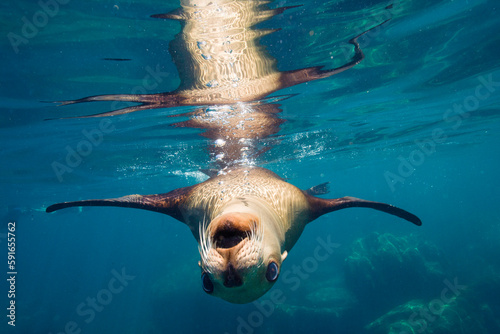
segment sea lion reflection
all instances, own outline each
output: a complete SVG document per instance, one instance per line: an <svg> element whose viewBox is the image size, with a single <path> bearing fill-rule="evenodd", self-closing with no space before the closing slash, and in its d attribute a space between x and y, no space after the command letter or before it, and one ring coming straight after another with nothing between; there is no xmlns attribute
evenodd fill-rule
<svg viewBox="0 0 500 334"><path fill-rule="evenodd" d="M181 82L179 87L175 91L156 94L116 94L92 96L79 99L61 102L64 105L86 102L105 101L123 101L138 104L107 112L83 117L96 117L120 115L141 110L187 106L223 105L243 102L258 101L278 90L306 82L331 76L351 68L363 60L364 56L357 40L369 30L353 38L349 41L354 47L353 57L349 62L337 68L325 70L320 66L281 72L277 68L276 61L259 42L260 38L278 30L255 29L255 25L269 19L291 7L271 9L266 6L265 2L249 0L242 1L238 0L194 1L181 1L182 8L167 14L152 15L153 17L181 21L182 29L169 44L169 50L178 71Z"/></svg>

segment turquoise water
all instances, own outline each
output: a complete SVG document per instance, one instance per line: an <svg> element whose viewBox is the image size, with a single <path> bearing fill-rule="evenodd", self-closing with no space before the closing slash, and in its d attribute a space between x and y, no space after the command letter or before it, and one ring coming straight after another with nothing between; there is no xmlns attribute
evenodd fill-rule
<svg viewBox="0 0 500 334"><path fill-rule="evenodd" d="M185 120L192 107L146 110L114 117L58 119L109 111L116 107L111 101L59 106L44 101L71 100L93 95L134 93L152 71L158 74L150 93L174 91L181 82L167 45L181 29L179 22L149 18L151 14L166 13L179 7L178 1L86 2L62 1L42 15L40 4L34 1L9 1L1 4L0 120L1 152L1 249L6 262L8 222L16 222L15 328L3 314L2 330L21 333L294 333L313 332L366 333L498 333L500 252L499 169L500 112L499 15L495 1L395 1L392 10L383 10L389 2L310 1L260 24L259 28L282 29L260 39L283 71L321 65L332 69L347 61L348 40L392 16L392 20L359 40L366 57L358 66L335 76L283 89L272 95L293 95L281 103L280 130L262 141L271 148L253 162L271 170L302 189L330 181L330 197L354 196L393 204L417 214L423 221L421 228L373 210L350 209L324 215L309 225L284 263L280 280L257 303L235 305L205 294L201 288L198 246L189 230L175 219L150 212L118 208L75 208L47 215L44 208L53 203L73 200L161 193L207 180L201 170L215 167L217 159L209 153L210 140L199 135L202 130L170 126ZM87 153L62 172L56 168L94 132L99 130L103 137L87 147ZM322 237L336 245L324 261L313 257ZM0 298L5 314L9 305L8 286L3 279ZM276 1L270 7L295 6L300 2ZM39 23L31 32L26 21Z"/></svg>

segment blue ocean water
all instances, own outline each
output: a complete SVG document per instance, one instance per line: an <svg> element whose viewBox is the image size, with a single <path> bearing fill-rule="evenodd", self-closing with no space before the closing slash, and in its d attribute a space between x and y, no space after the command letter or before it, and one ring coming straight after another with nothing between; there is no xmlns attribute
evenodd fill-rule
<svg viewBox="0 0 500 334"><path fill-rule="evenodd" d="M169 42L182 30L178 21L153 19L149 15L169 12L181 6L177 1L102 1L8 1L1 4L0 130L1 144L0 243L4 260L0 298L4 314L1 333L294 333L315 332L356 333L498 333L500 253L499 168L500 111L499 15L496 1L306 1L274 1L270 8L300 5L258 25L263 29L281 29L260 39L281 71L324 65L326 69L341 66L353 54L347 40L391 17L390 21L359 40L366 57L358 66L335 76L283 89L273 95L292 95L280 102L280 131L264 140L272 148L258 157L255 164L270 169L301 189L330 181L329 198L354 196L393 204L417 214L424 223L419 227L376 211L352 209L326 214L309 225L284 263L279 282L256 303L237 305L206 295L201 288L198 245L187 227L172 218L151 212L119 208L75 208L49 214L44 209L54 203L73 200L161 193L207 180L201 170L213 167L216 159L207 152L210 140L200 135L201 130L171 126L186 119L191 107L146 110L107 118L61 118L109 111L117 106L110 101L61 106L50 102L76 99L92 95L137 93L147 76L156 78L150 93L174 91L181 81L168 49ZM9 297L8 238L9 222L15 222L15 298ZM85 133L101 132L102 138L86 147L88 153L63 172L55 166L68 163L68 155L88 141ZM9 301L15 300L15 327L8 324ZM319 246L326 252L324 257L314 256Z"/></svg>

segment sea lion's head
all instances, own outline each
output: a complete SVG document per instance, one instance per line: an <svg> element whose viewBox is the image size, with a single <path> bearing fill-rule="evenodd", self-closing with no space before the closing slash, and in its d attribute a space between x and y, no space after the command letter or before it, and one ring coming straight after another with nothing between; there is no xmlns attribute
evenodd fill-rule
<svg viewBox="0 0 500 334"><path fill-rule="evenodd" d="M286 255L286 251L282 256L279 241L275 238L264 227L263 217L247 212L229 212L221 215L212 220L208 226L200 229L200 249L202 274L201 278L204 291L212 295L233 303L247 303L257 299L270 289L276 281L279 275L281 264Z"/></svg>

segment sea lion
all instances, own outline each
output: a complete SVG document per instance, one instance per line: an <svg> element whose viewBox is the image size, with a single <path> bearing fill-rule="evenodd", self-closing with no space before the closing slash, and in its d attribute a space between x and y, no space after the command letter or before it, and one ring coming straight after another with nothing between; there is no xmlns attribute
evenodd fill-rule
<svg viewBox="0 0 500 334"><path fill-rule="evenodd" d="M363 207L375 209L403 218L418 226L422 223L418 217L406 211L388 204L374 202L352 197L345 197L333 199L324 199L313 196L314 193L325 193L324 185L304 191L286 182L276 174L264 168L249 166L242 166L220 173L197 185L177 189L164 194L152 195L132 195L113 199L89 200L60 203L49 206L46 211L51 212L65 208L79 206L113 206L143 209L166 214L186 224L191 230L199 245L202 286L205 292L233 303L248 303L260 297L273 286L279 275L282 263L298 239L307 224L324 214L346 208L355 207Z"/></svg>

